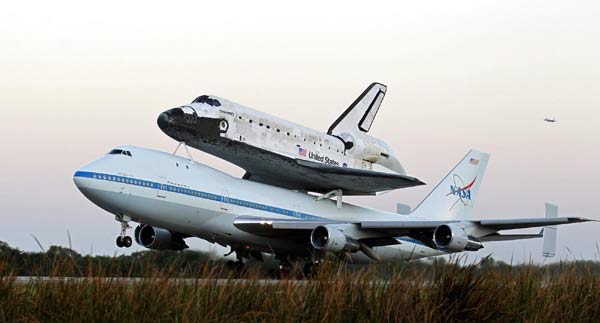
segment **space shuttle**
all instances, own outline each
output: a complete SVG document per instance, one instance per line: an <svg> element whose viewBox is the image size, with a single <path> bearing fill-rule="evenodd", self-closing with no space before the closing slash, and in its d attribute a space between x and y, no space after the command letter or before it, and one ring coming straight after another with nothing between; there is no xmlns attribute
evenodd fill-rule
<svg viewBox="0 0 600 323"><path fill-rule="evenodd" d="M373 83L336 119L326 132L321 132L213 95L201 95L189 104L170 109L160 114L157 120L159 128L166 134L175 140L235 164L245 170L244 179L294 190L339 195L374 195L381 192L422 185L422 181L408 175L391 147L383 141L368 135L388 88L381 83Z"/></svg>

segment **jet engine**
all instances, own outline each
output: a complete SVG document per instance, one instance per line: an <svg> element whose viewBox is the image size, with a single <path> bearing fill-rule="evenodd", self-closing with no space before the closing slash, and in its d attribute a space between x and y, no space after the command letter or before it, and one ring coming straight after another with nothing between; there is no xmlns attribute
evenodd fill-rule
<svg viewBox="0 0 600 323"><path fill-rule="evenodd" d="M155 227L148 225L140 224L135 230L135 239L137 243L147 248L157 250L163 250L167 249L172 250L182 250L188 248L188 247L181 235L165 229Z"/></svg>
<svg viewBox="0 0 600 323"><path fill-rule="evenodd" d="M312 245L315 249L327 251L335 253L344 252L356 252L361 249L358 241L346 235L341 230L326 226L317 226L311 233L310 240Z"/></svg>
<svg viewBox="0 0 600 323"><path fill-rule="evenodd" d="M437 227L434 232L433 237L434 242L438 249L455 252L464 251L475 251L484 247L480 242L473 238L468 236L466 232L461 228L453 224L444 224Z"/></svg>

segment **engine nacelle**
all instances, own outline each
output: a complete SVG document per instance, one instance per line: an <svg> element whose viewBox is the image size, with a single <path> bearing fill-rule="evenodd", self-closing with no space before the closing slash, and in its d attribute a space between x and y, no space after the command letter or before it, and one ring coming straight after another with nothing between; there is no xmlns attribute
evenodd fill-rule
<svg viewBox="0 0 600 323"><path fill-rule="evenodd" d="M140 224L135 230L135 239L137 243L147 248L157 250L163 250L167 249L174 250L181 250L189 248L181 236L168 230L147 225Z"/></svg>
<svg viewBox="0 0 600 323"><path fill-rule="evenodd" d="M356 252L360 250L360 245L357 240L347 236L341 231L335 228L324 226L318 226L311 233L310 240L312 245L315 249L327 251L335 253L344 252Z"/></svg>
<svg viewBox="0 0 600 323"><path fill-rule="evenodd" d="M433 237L434 242L438 249L455 252L464 251L475 251L483 248L483 245L478 241L468 236L466 232L461 228L453 224L444 224L437 227L434 232Z"/></svg>

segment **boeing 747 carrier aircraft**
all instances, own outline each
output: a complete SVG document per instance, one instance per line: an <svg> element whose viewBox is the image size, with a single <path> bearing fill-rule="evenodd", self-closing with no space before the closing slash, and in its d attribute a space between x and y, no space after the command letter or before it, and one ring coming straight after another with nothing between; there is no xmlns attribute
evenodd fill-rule
<svg viewBox="0 0 600 323"><path fill-rule="evenodd" d="M375 261L394 261L427 257L447 253L480 250L488 241L503 241L541 237L541 234L505 234L498 231L556 225L589 221L585 218L573 217L503 219L474 218L470 215L490 155L472 150L458 164L409 215L396 214L343 203L341 207L332 200L305 193L237 178L180 156L133 146L121 146L83 167L74 174L74 181L79 190L92 202L114 215L121 224L121 232L116 245L130 247L133 240L125 234L131 220L140 223L135 230L135 240L146 248L182 250L187 247L185 239L196 237L231 248L237 255L237 266L243 266L243 259L250 257L262 259L263 253L272 253L287 267L290 259L305 259L308 266L326 252L347 256L354 262Z"/></svg>
<svg viewBox="0 0 600 323"><path fill-rule="evenodd" d="M425 184L418 179L408 176L392 149L384 142L368 135L386 92L386 86L378 83L372 83L330 127L326 134L215 96L200 96L188 104L161 113L157 122L162 131L174 139L233 163L246 170L245 179L253 181L298 190L344 195L371 195L384 191Z"/></svg>

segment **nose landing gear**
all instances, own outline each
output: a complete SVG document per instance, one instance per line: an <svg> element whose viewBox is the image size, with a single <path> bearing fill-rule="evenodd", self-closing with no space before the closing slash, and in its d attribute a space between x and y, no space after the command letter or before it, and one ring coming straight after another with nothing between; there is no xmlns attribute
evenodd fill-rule
<svg viewBox="0 0 600 323"><path fill-rule="evenodd" d="M121 231L120 235L116 238L116 244L119 248L123 247L128 248L132 246L132 239L131 237L126 235L126 230L131 227L128 223L132 220L128 217L123 215L121 216L116 216L115 219L121 223Z"/></svg>

